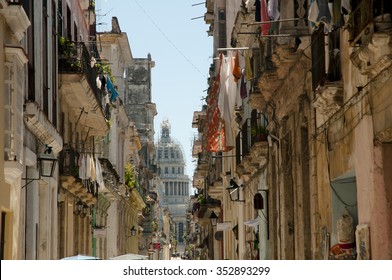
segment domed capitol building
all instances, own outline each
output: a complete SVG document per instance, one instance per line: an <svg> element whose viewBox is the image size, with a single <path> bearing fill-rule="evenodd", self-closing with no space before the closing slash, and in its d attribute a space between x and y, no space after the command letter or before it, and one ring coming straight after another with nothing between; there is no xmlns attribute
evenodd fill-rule
<svg viewBox="0 0 392 280"><path fill-rule="evenodd" d="M156 147L156 153L158 172L163 183L164 189L162 192L161 203L161 207L169 209L174 223L175 223L175 237L178 242L177 247L178 252L184 252L184 237L186 221L186 217L185 216L189 201L189 185L190 181L189 176L185 174L185 165L184 154L181 145L170 136L170 124L168 120L164 120L161 124L161 134Z"/></svg>

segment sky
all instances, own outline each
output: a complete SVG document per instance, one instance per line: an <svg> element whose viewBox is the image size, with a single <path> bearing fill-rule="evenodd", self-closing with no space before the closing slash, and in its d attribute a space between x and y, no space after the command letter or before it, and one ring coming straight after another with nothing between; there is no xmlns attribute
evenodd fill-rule
<svg viewBox="0 0 392 280"><path fill-rule="evenodd" d="M208 86L207 80L209 68L212 61L212 53L213 47L212 38L207 35L208 26L202 17L206 11L204 1L196 0L96 0L96 7L98 31L111 31L111 17L117 17L122 32L126 32L128 37L133 57L138 58L146 58L149 52L156 66L152 69L152 102L156 104L158 114L155 118L154 124L155 130L155 138L157 142L160 132L160 126L163 120L167 119L171 125L171 136L181 144L186 162L186 173L192 178L195 166L192 156L192 140L197 134L197 130L192 127L193 112L201 110Z"/></svg>

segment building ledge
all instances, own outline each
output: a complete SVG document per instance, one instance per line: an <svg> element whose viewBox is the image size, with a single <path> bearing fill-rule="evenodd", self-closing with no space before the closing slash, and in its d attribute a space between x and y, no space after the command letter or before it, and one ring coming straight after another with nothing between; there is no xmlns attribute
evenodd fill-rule
<svg viewBox="0 0 392 280"><path fill-rule="evenodd" d="M29 101L28 100L25 104L24 121L29 130L43 143L48 145L48 146L52 147L54 153L57 154L63 149L63 142L62 138L53 125L47 118L44 113L40 109L37 103Z"/></svg>
<svg viewBox="0 0 392 280"><path fill-rule="evenodd" d="M360 71L362 75L367 75L372 78L375 77L390 66L392 65L392 33L388 32L380 32L373 34L369 41L360 48L352 53L350 57L351 61Z"/></svg>
<svg viewBox="0 0 392 280"><path fill-rule="evenodd" d="M341 107L343 103L343 85L341 81L338 82L326 83L322 86L320 86L315 90L316 95L315 99L312 104L315 108L319 110L321 114L329 118L337 112Z"/></svg>
<svg viewBox="0 0 392 280"><path fill-rule="evenodd" d="M22 40L22 39L25 35L25 33L27 29L31 24L21 4L16 4L8 5L4 2L6 1L1 1L1 7L0 12L4 17L10 29L14 34L18 41Z"/></svg>
<svg viewBox="0 0 392 280"><path fill-rule="evenodd" d="M5 161L4 164L4 170L5 182L11 185L17 180L20 179L23 173L23 165L16 161Z"/></svg>

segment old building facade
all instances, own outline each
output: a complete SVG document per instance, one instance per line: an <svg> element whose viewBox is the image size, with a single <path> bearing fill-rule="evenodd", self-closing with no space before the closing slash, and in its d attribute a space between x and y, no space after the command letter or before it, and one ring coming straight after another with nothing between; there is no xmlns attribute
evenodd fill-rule
<svg viewBox="0 0 392 280"><path fill-rule="evenodd" d="M218 58L212 66L210 88L206 108L195 114L194 123L202 135L195 141L199 163L193 185L208 195L221 201L218 227L223 231L223 240L213 239L225 259L391 259L390 244L383 241L390 232L391 196L387 186L390 181L388 173L390 147L391 105L385 91L390 77L388 64L390 29L390 3L386 1L350 1L335 1L328 6L326 1L257 1L239 1L234 19L223 18L223 1L206 1L207 12L205 18L215 42L214 47L225 56L213 55ZM229 107L221 106L222 85L228 86L228 81L222 81L223 66L229 58L230 74L240 70L246 83L245 87L237 82L231 94L240 96L242 100L228 100ZM201 128L208 126L226 133L225 137L217 138L212 132ZM219 111L224 127L209 120ZM226 33L220 30L227 23ZM230 200L229 192L237 196ZM211 148L213 142L220 144Z"/></svg>
<svg viewBox="0 0 392 280"><path fill-rule="evenodd" d="M146 188L143 183L148 174L140 172L145 165L141 152L143 145L139 137L136 122L128 116L123 101L130 84L122 73L133 61L126 34L119 32L118 22L113 19L113 30L101 38L96 33L95 1L1 1L1 61L1 101L6 109L1 117L2 135L1 140L4 157L1 162L4 172L1 177L1 259L58 259L82 254L106 259L123 254L138 253L143 241L142 212L147 203ZM99 40L114 52L99 53L97 46Z"/></svg>

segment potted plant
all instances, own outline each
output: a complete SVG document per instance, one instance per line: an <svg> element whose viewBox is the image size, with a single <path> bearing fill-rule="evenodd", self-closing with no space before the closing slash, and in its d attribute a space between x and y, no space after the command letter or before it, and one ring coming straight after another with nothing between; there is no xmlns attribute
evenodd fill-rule
<svg viewBox="0 0 392 280"><path fill-rule="evenodd" d="M257 125L252 126L251 131L251 135L253 140L257 142L260 141L267 141L268 131L265 127L255 124Z"/></svg>

